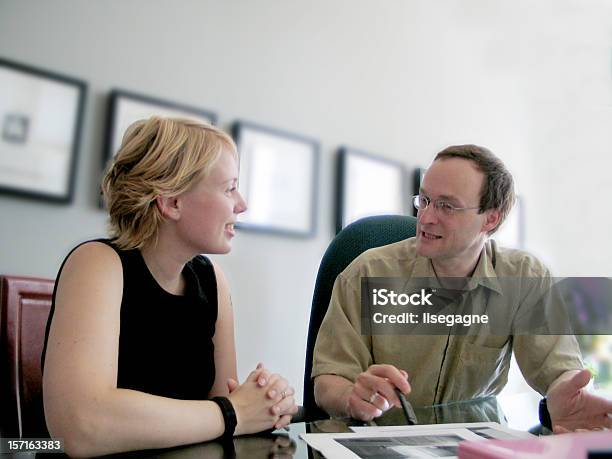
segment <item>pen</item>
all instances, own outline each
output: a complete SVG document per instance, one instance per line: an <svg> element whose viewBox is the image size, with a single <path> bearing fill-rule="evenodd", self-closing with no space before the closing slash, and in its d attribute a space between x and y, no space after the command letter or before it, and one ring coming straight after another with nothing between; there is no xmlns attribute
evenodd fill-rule
<svg viewBox="0 0 612 459"><path fill-rule="evenodd" d="M417 424L417 419L413 409L409 402L406 399L404 395L400 390L396 388L395 390L402 406L403 411L407 421L407 425L413 425Z"/></svg>

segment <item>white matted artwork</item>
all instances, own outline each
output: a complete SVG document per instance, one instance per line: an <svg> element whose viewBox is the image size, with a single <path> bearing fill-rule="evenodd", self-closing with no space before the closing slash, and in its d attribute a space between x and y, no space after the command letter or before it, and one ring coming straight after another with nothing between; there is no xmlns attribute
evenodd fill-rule
<svg viewBox="0 0 612 459"><path fill-rule="evenodd" d="M106 146L104 160L104 166L117 152L121 144L123 136L126 130L133 122L153 116L192 119L207 124L214 124L216 120L216 115L210 111L190 106L117 89L110 92L109 101L109 106L107 115Z"/></svg>
<svg viewBox="0 0 612 459"><path fill-rule="evenodd" d="M232 131L238 147L240 158L239 190L248 204L248 210L238 217L238 228L259 231L306 237L314 236L316 232L317 191L319 146L317 141L305 137L241 121L233 125Z"/></svg>
<svg viewBox="0 0 612 459"><path fill-rule="evenodd" d="M386 215L393 214L404 215L406 211L406 176L405 169L402 163L352 149L344 147L339 150L338 162L336 231L338 232L351 223L361 218L376 215Z"/></svg>
<svg viewBox="0 0 612 459"><path fill-rule="evenodd" d="M0 190L7 193L58 202L67 203L72 200L77 153L80 136L86 85L83 81L6 60L0 58Z"/></svg>

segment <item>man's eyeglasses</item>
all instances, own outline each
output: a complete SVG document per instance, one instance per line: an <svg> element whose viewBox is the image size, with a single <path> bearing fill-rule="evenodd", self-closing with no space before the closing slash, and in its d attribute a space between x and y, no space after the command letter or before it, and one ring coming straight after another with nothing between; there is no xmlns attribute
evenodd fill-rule
<svg viewBox="0 0 612 459"><path fill-rule="evenodd" d="M425 210L432 203L435 210L441 214L448 216L454 214L455 212L469 210L480 209L480 207L458 207L454 206L446 201L442 200L437 200L432 202L430 198L424 195L415 195L412 199L414 207L418 210Z"/></svg>

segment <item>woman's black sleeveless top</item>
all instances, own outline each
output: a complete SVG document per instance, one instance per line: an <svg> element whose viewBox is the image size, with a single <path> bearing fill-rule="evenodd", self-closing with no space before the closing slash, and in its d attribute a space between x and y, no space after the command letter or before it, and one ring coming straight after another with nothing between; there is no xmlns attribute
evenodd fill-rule
<svg viewBox="0 0 612 459"><path fill-rule="evenodd" d="M161 288L148 269L139 250L121 251L108 240L97 240L111 246L119 255L123 269L123 295L121 305L117 387L135 390L166 397L189 400L200 400L207 399L215 378L214 349L213 339L218 310L216 277L210 259L199 255L186 264L183 273L186 283L184 296L173 295ZM55 291L45 337L45 350L55 307ZM63 267L63 263L58 274L58 280Z"/></svg>

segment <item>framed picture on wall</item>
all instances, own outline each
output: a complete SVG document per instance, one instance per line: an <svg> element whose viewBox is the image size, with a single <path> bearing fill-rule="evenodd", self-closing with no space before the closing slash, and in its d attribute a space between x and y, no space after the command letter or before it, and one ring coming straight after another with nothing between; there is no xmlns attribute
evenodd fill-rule
<svg viewBox="0 0 612 459"><path fill-rule="evenodd" d="M372 154L346 147L342 147L338 153L336 219L336 233L357 219L369 216L391 214L406 214L408 201L406 190L406 174L404 166L401 162L388 159Z"/></svg>
<svg viewBox="0 0 612 459"><path fill-rule="evenodd" d="M265 127L251 123L240 121L233 124L232 132L240 154L240 166L239 189L248 204L248 210L238 217L238 228L296 236L309 237L316 235L317 194L318 182L319 147L318 141L302 136Z"/></svg>
<svg viewBox="0 0 612 459"><path fill-rule="evenodd" d="M426 170L427 169L419 167L414 169L413 173L413 177L412 196L419 195L420 191L421 184ZM417 209L412 205L412 215L416 217L417 213Z"/></svg>
<svg viewBox="0 0 612 459"><path fill-rule="evenodd" d="M81 131L84 104L87 86L84 81L0 58L0 191L6 193L61 203L70 203L73 195L77 157Z"/></svg>
<svg viewBox="0 0 612 459"><path fill-rule="evenodd" d="M103 164L103 168L118 151L125 131L135 121L153 116L188 118L209 124L215 124L217 117L213 112L203 109L117 89L113 89L110 94L108 104L106 131L106 144Z"/></svg>

